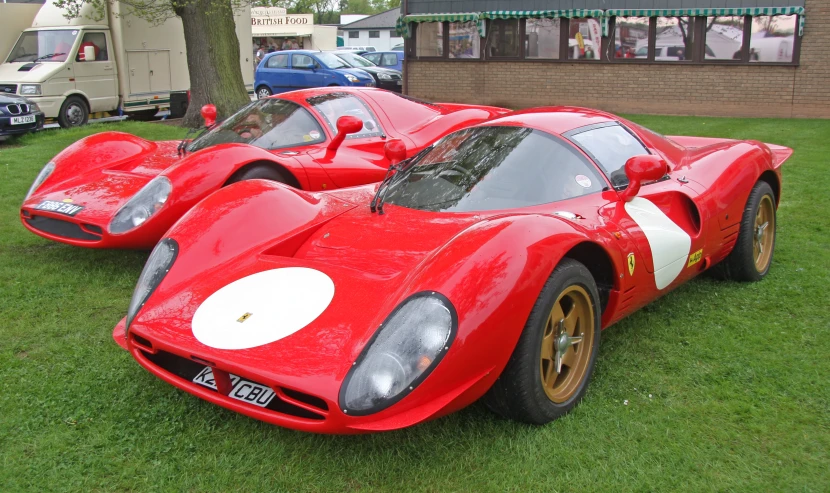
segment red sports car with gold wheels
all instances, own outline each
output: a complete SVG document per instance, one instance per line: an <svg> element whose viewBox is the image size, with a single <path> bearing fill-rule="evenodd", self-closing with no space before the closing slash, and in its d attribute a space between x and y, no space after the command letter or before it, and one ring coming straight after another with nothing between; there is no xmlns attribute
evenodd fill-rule
<svg viewBox="0 0 830 493"><path fill-rule="evenodd" d="M426 103L383 90L335 87L295 91L256 101L191 141L153 142L122 132L105 132L84 138L64 150L45 166L35 180L21 208L20 215L24 227L45 238L78 246L97 248L151 248L177 219L204 197L226 185L255 178L271 180L309 191L332 189L381 181L389 165L383 151L385 141L393 138L403 140L412 155L440 136L508 111L493 107ZM205 115L208 124L215 113Z"/></svg>
<svg viewBox="0 0 830 493"><path fill-rule="evenodd" d="M776 210L781 197L781 166L792 150L762 142L690 137L664 137L613 115L589 109L556 107L520 111L449 134L409 159L403 141L386 142L386 155L396 166L382 183L324 192L305 192L274 182L250 181L219 190L190 211L154 249L140 277L125 320L114 329L113 338L146 369L163 380L201 398L252 417L289 428L322 433L362 433L403 428L453 412L481 398L498 414L529 423L544 424L571 410L585 394L597 357L601 330L709 269L737 281L760 281L769 271L775 244Z"/></svg>

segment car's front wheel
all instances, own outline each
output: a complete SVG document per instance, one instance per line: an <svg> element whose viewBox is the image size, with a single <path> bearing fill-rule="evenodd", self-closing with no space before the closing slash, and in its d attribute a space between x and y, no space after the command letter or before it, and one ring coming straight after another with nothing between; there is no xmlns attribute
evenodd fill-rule
<svg viewBox="0 0 830 493"><path fill-rule="evenodd" d="M238 171L228 180L228 184L254 179L263 179L280 182L280 183L291 184L292 180L286 176L282 171L267 165L256 165Z"/></svg>
<svg viewBox="0 0 830 493"><path fill-rule="evenodd" d="M547 423L563 415L573 408L584 396L594 368L600 340L600 327L599 296L595 281L586 267L577 261L565 258L556 268L546 283L535 304L520 338L506 367L484 399L489 408L505 417L538 425Z"/></svg>
<svg viewBox="0 0 830 493"><path fill-rule="evenodd" d="M272 91L266 86L261 86L257 88L257 98L260 99L266 98L272 95Z"/></svg>
<svg viewBox="0 0 830 493"><path fill-rule="evenodd" d="M88 122L89 114L89 110L84 100L77 96L69 96L62 104L58 118L59 125L63 128L68 128L82 126Z"/></svg>

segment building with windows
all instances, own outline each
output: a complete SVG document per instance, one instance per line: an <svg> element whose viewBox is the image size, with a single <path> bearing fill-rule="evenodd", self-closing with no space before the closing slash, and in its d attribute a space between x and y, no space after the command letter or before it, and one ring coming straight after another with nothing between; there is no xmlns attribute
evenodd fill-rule
<svg viewBox="0 0 830 493"><path fill-rule="evenodd" d="M400 10L396 8L347 24L341 25L340 29L344 34L345 46L373 46L378 51L389 51L396 45L403 43L403 38L398 35L396 27L400 14Z"/></svg>
<svg viewBox="0 0 830 493"><path fill-rule="evenodd" d="M398 29L406 39L405 92L414 96L435 100L517 107L566 104L596 107L616 112L731 116L808 117L830 118L830 0L594 0L575 2L569 0L404 0Z"/></svg>

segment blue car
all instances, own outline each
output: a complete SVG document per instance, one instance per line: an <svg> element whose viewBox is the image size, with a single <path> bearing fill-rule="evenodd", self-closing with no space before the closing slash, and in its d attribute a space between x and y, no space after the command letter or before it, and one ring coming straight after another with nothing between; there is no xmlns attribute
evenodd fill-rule
<svg viewBox="0 0 830 493"><path fill-rule="evenodd" d="M389 51L387 52L370 52L359 54L363 57L380 67L402 71L403 69L404 51Z"/></svg>
<svg viewBox="0 0 830 493"><path fill-rule="evenodd" d="M257 67L255 75L255 86L257 95L260 99L271 95L294 90L316 87L333 86L346 86L373 87L375 83L371 75L364 71L352 68L337 56L326 52L306 50L291 50L276 52L266 55Z"/></svg>

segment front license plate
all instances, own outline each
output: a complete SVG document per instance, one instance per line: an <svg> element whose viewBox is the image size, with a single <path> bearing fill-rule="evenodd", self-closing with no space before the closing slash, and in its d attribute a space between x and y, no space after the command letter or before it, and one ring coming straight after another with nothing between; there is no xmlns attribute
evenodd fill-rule
<svg viewBox="0 0 830 493"><path fill-rule="evenodd" d="M36 206L35 209L40 210L64 214L70 216L74 216L84 208L84 206L77 205L70 203L49 200L45 200Z"/></svg>
<svg viewBox="0 0 830 493"><path fill-rule="evenodd" d="M25 116L11 117L11 125L27 124L36 123L36 115L27 115Z"/></svg>
<svg viewBox="0 0 830 493"><path fill-rule="evenodd" d="M271 388L260 384L243 379L236 375L230 374L231 382L233 386L229 396L238 400L261 407L266 407L273 400L275 393ZM192 381L198 384L212 389L217 390L211 367L205 367Z"/></svg>

